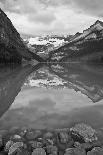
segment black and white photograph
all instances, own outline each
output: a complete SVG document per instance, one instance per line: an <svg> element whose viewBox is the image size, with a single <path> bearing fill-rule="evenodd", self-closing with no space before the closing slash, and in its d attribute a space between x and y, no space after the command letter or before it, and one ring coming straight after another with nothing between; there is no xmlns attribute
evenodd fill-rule
<svg viewBox="0 0 103 155"><path fill-rule="evenodd" d="M103 0L0 0L0 155L103 155Z"/></svg>

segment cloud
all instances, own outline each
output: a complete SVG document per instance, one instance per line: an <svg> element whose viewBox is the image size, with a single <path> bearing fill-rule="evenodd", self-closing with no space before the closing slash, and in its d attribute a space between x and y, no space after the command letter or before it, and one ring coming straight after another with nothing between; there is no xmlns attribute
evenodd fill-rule
<svg viewBox="0 0 103 155"><path fill-rule="evenodd" d="M74 6L74 8L78 8L77 9L82 11L84 13L90 14L94 16L101 17L101 14L103 14L103 0L73 0L72 3Z"/></svg>
<svg viewBox="0 0 103 155"><path fill-rule="evenodd" d="M50 24L56 19L54 14L52 12L48 11L42 11L35 14L36 15L32 14L30 15L29 18L30 21L34 21L39 22L45 24Z"/></svg>
<svg viewBox="0 0 103 155"><path fill-rule="evenodd" d="M93 0L44 0L0 0L0 5L2 9L6 12L8 16L11 20L14 25L20 33L31 34L38 34L38 35L42 34L57 33L55 34L66 33L75 33L82 30L86 28L92 24L98 19L100 19L103 15L103 10L102 12L103 4L103 0Z"/></svg>

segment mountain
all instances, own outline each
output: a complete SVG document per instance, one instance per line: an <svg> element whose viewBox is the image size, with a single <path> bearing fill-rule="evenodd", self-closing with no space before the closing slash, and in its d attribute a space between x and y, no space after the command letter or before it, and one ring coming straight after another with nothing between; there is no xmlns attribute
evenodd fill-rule
<svg viewBox="0 0 103 155"><path fill-rule="evenodd" d="M17 63L21 63L22 59L23 58L29 60L34 59L38 61L43 61L43 59L39 56L35 54L30 51L29 50L23 42L23 41L20 36L20 35L14 27L12 23L5 13L0 9L0 62L5 63L9 63L7 62L11 63L12 62Z"/></svg>
<svg viewBox="0 0 103 155"><path fill-rule="evenodd" d="M90 26L91 27L83 31L83 33L76 36L75 38L71 39L70 43L71 42L73 42L77 41L75 42L85 39L85 40L92 39L103 38L103 22L102 22L98 20L94 23L94 24Z"/></svg>
<svg viewBox="0 0 103 155"><path fill-rule="evenodd" d="M49 57L49 53L54 50L60 47L61 46L62 46L66 43L67 43L70 37L71 36L65 35L67 36L63 35L47 35L43 36L38 36L32 37L32 36L27 38L26 36L24 39L24 41L27 45L30 51L33 51L31 52L35 53L44 59L47 59Z"/></svg>
<svg viewBox="0 0 103 155"><path fill-rule="evenodd" d="M82 34L81 33L77 33L72 37L71 38L69 42L63 46L62 46L59 48L50 53L50 55L48 61L80 61L85 62L89 61L98 62L103 62L103 51L102 53L103 47L103 22L97 20L94 24L90 26L91 27L85 30L84 30Z"/></svg>

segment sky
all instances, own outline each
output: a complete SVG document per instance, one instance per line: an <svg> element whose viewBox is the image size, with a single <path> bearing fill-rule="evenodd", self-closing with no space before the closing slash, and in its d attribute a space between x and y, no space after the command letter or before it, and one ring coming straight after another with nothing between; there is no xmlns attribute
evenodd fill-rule
<svg viewBox="0 0 103 155"><path fill-rule="evenodd" d="M36 35L53 34L74 34L77 32L81 32L85 29L87 28L97 20L102 20L103 18L103 0L0 0L0 6L2 9L8 16L20 34Z"/></svg>

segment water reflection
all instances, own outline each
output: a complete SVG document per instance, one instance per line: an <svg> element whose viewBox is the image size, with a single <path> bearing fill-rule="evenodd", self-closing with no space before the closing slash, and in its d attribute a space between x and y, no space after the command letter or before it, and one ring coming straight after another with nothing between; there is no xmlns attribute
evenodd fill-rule
<svg viewBox="0 0 103 155"><path fill-rule="evenodd" d="M0 86L1 94L0 100L1 99L0 105L1 104L0 114L2 115L5 111L7 111L0 119L1 128L10 128L16 126L22 127L23 126L34 128L52 128L67 127L71 126L74 122L83 122L91 124L94 127L102 127L103 112L103 74L102 69L103 71L103 65L99 65L75 64L54 64L40 64L36 66L32 67L33 66L28 65L24 67L17 67L9 71L7 68L8 74L3 68L3 73L0 75L1 82ZM11 103L13 105L10 107ZM95 102L95 104L92 103Z"/></svg>
<svg viewBox="0 0 103 155"><path fill-rule="evenodd" d="M81 92L89 97L93 102L97 102L103 99L103 68L102 64L88 64L90 65L84 64L79 64L81 63L73 64L66 63L64 64L54 64L49 66L50 73L51 72L55 74L59 77L63 79L68 82L68 86L69 88L71 87L77 91L81 91Z"/></svg>
<svg viewBox="0 0 103 155"><path fill-rule="evenodd" d="M40 65L35 65L37 66L33 67L30 65L24 66L26 67L18 66L14 66L11 65L7 66L0 66L0 116L2 116L4 112L6 112L13 102L15 98L20 91L25 79L32 71L34 71L40 67Z"/></svg>

